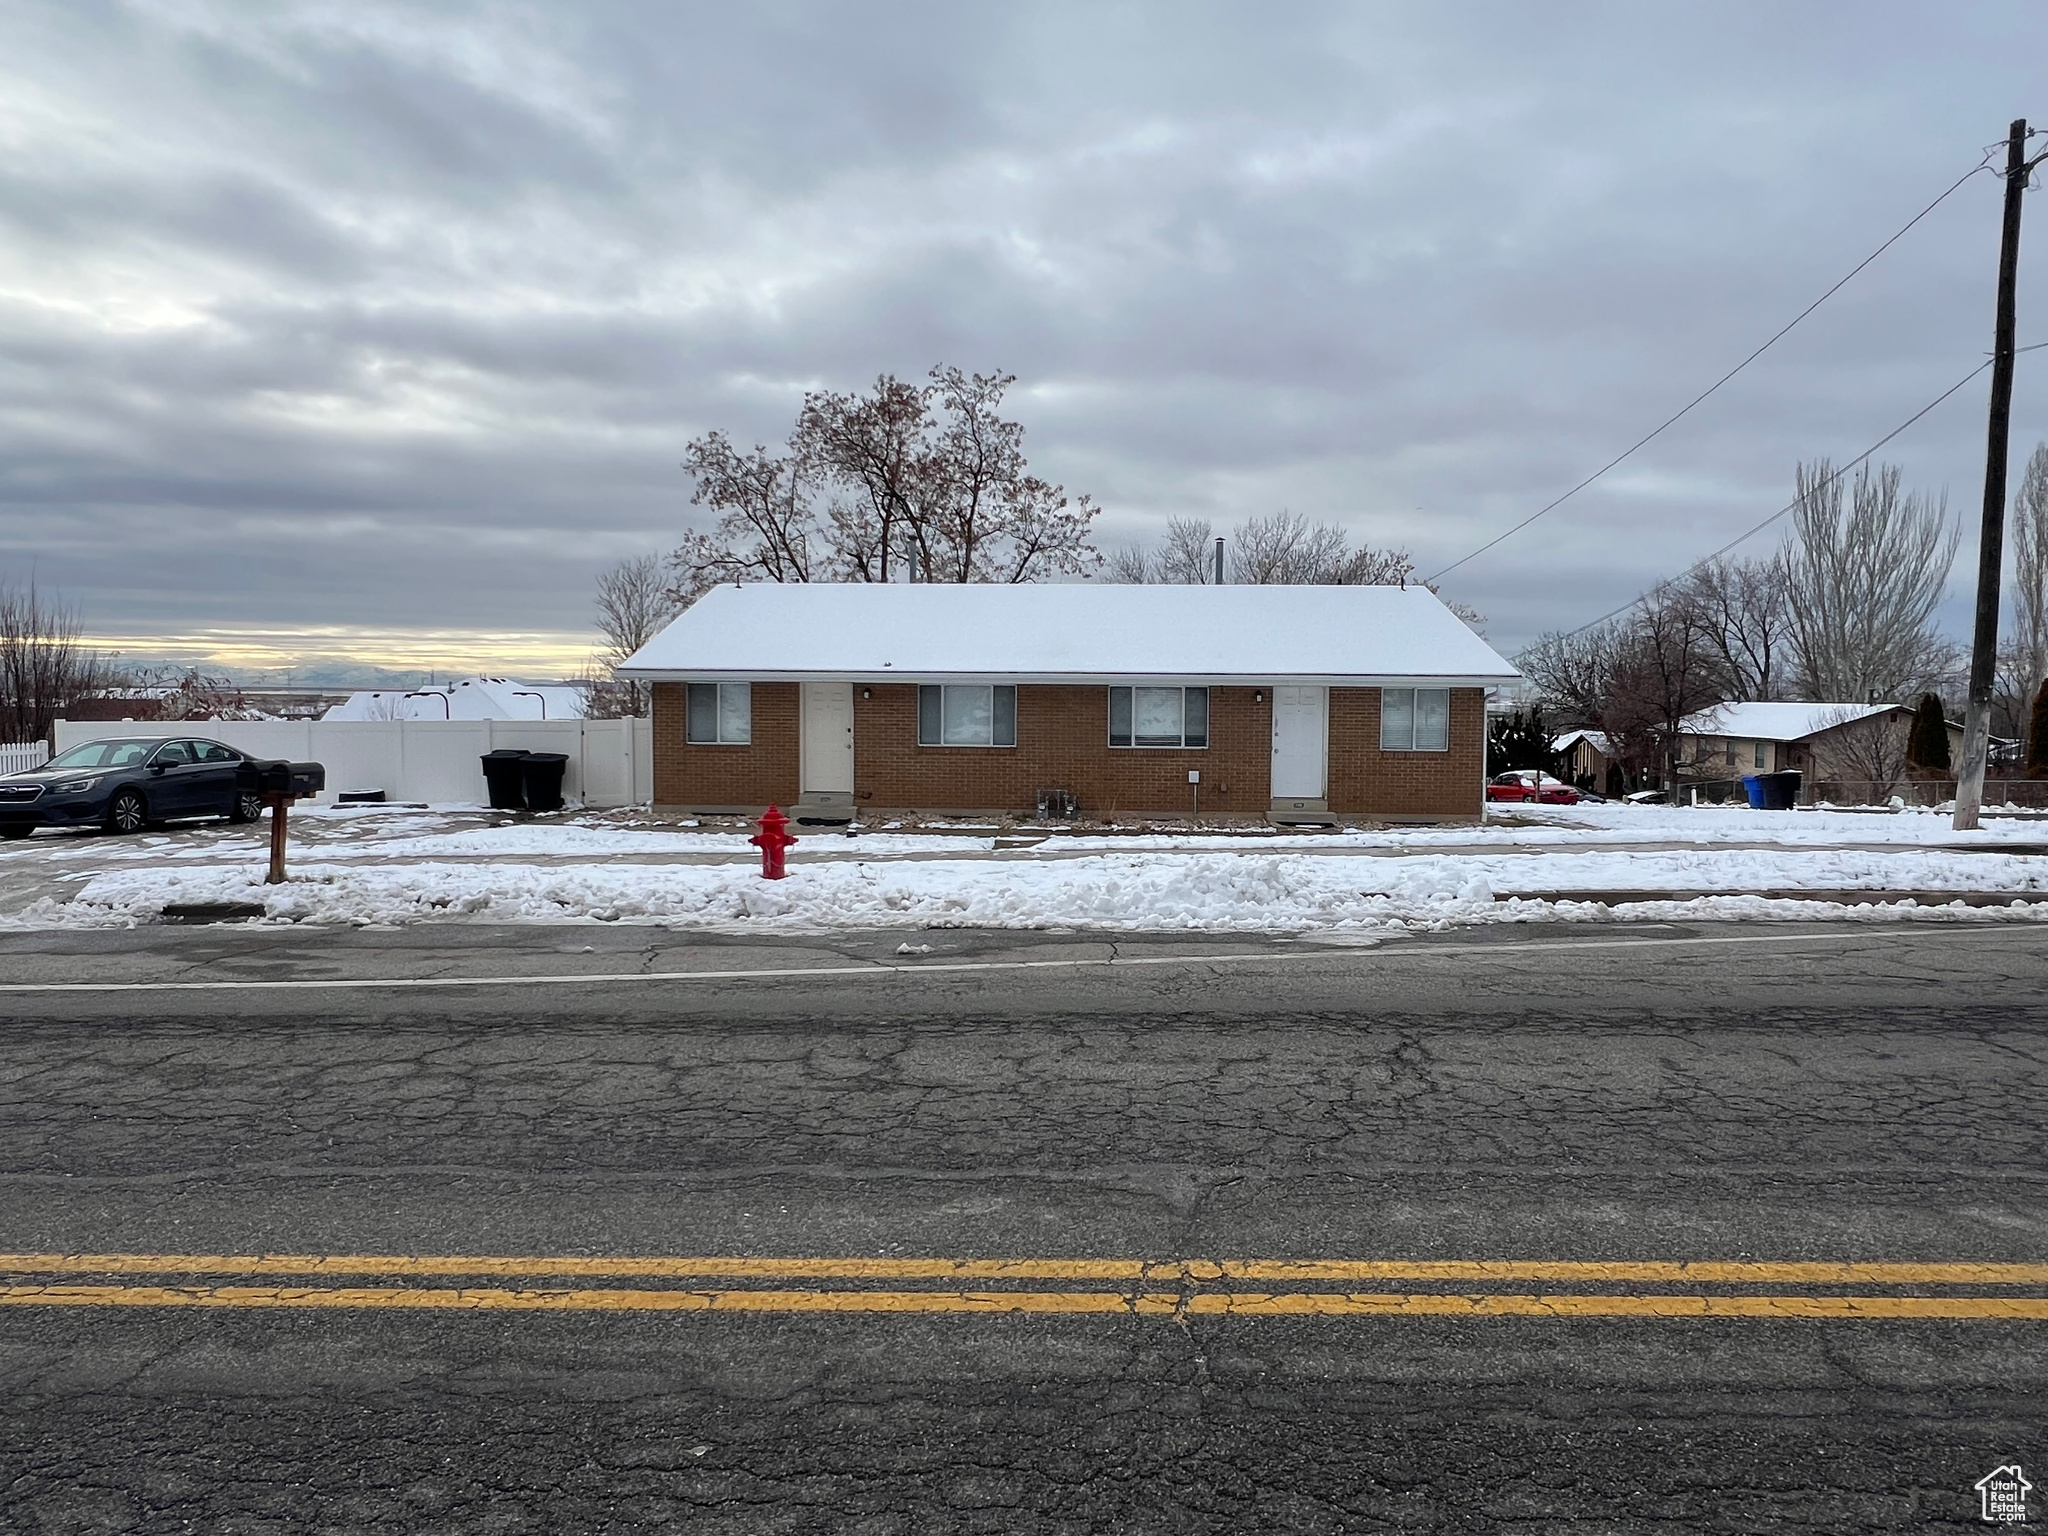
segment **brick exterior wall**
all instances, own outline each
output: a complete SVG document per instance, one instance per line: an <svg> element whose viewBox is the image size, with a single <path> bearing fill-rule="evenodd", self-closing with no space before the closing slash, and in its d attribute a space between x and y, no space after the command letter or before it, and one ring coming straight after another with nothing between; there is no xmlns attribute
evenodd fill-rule
<svg viewBox="0 0 2048 1536"><path fill-rule="evenodd" d="M1448 752L1382 752L1379 745L1381 694L1378 688L1332 688L1329 692L1329 757L1327 803L1333 813L1365 817L1479 817L1484 811L1485 691L1477 688L1451 689Z"/></svg>
<svg viewBox="0 0 2048 1536"><path fill-rule="evenodd" d="M751 690L752 714L751 742L746 745L694 744L686 739L686 684L659 681L652 686L652 748L655 804L667 806L764 808L769 802L787 806L798 798L800 751L799 685L791 683L754 683Z"/></svg>
<svg viewBox="0 0 2048 1536"><path fill-rule="evenodd" d="M1263 818L1270 803L1271 687L1210 688L1210 743L1207 749L1109 748L1107 688L1100 685L1019 685L1015 748L924 747L917 744L917 686L899 683L854 684L855 800L864 811L1033 812L1039 789L1071 790L1088 818L1190 812L1195 802L1186 772L1201 771L1200 806L1203 813ZM1451 690L1451 750L1439 753L1380 752L1378 688L1331 688L1327 804L1333 813L1356 816L1477 818L1483 810L1484 694L1479 688ZM684 684L659 682L653 689L655 802L665 806L760 808L771 801L787 806L799 797L800 688L798 684L754 683L752 744L742 747L687 743Z"/></svg>
<svg viewBox="0 0 2048 1536"><path fill-rule="evenodd" d="M866 684L854 688L856 801L865 808L1034 812L1039 789L1067 789L1079 798L1083 815L1094 818L1141 813L1187 814L1195 804L1188 770L1201 772L1200 804L1204 813L1264 815L1269 803L1271 689L1211 688L1209 749L1111 748L1108 744L1108 691L1101 685L1019 685L1016 748L925 747L917 745L917 688L906 684Z"/></svg>

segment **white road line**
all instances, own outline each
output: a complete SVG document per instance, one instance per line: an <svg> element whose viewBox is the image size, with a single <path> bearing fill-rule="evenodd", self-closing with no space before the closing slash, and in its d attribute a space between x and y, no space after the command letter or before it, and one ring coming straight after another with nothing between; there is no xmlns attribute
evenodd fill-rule
<svg viewBox="0 0 2048 1536"><path fill-rule="evenodd" d="M1897 937L1896 933L1861 929L1848 933L1711 936L1444 945L1340 946L1316 950L1233 952L1184 955L1077 957L1042 960L939 962L913 965L879 961L868 964L676 972L580 973L548 975L203 981L0 983L0 994L79 993L297 991L556 985L676 983L968 973L1049 969L1118 968L1371 958L1392 959L1569 951L1771 944L1834 943ZM2040 932L2028 927L2016 930L1948 929L1954 937L1988 937L1994 932Z"/></svg>

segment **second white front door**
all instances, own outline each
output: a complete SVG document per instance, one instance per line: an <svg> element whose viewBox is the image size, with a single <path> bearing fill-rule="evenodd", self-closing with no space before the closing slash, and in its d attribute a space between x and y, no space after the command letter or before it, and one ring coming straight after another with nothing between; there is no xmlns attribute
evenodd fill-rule
<svg viewBox="0 0 2048 1536"><path fill-rule="evenodd" d="M801 761L802 790L805 794L828 793L851 795L854 788L854 715L851 683L807 683L803 685Z"/></svg>
<svg viewBox="0 0 2048 1536"><path fill-rule="evenodd" d="M1319 799L1325 795L1325 765L1327 745L1326 688L1310 686L1277 686L1273 691L1273 735L1271 777L1271 799Z"/></svg>

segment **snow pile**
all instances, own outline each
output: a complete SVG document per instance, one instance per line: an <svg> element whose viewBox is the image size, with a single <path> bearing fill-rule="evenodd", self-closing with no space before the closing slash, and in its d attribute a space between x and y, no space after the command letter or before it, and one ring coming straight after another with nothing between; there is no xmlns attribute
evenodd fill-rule
<svg viewBox="0 0 2048 1536"><path fill-rule="evenodd" d="M1654 853L1589 852L1405 857L1276 853L1135 852L1056 860L945 859L793 863L787 881L763 882L751 861L710 865L447 863L348 865L301 863L285 886L263 886L261 864L114 869L94 874L70 900L41 899L10 921L13 926L105 926L156 920L167 903L259 902L273 921L385 925L454 919L489 921L642 921L678 927L819 931L852 927L1064 928L1137 931L1344 932L1538 920L1632 918L1886 918L1933 912L1985 921L2048 920L2048 905L2007 909L1854 907L1753 897L1696 897L1700 891L1811 889L2048 891L2048 857L1986 853L1680 849ZM1584 892L1670 890L1691 897L1615 908L1575 902L1496 899L1500 893Z"/></svg>

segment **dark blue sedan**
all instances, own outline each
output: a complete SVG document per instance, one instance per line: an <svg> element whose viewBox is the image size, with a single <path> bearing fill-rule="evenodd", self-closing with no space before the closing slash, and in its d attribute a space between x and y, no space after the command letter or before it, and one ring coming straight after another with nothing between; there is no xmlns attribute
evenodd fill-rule
<svg viewBox="0 0 2048 1536"><path fill-rule="evenodd" d="M240 823L259 819L265 804L242 770L247 754L209 739L116 738L80 744L60 754L39 770L0 777L0 837L23 839L40 826L100 826L111 832L135 832L151 822L189 817L220 816Z"/></svg>

